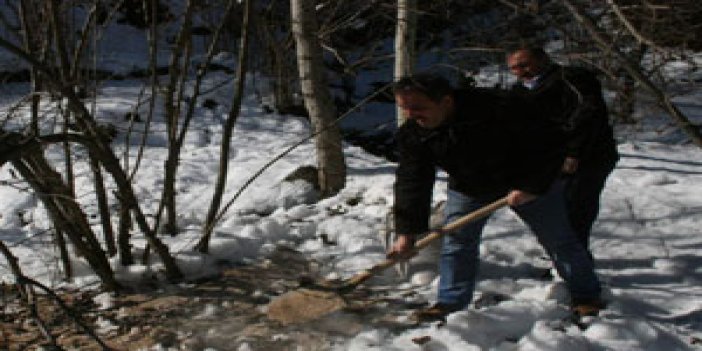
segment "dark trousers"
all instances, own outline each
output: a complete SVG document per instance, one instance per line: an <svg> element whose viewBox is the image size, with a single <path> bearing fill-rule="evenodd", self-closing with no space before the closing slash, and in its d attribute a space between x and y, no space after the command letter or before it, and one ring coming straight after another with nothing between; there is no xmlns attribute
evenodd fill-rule
<svg viewBox="0 0 702 351"><path fill-rule="evenodd" d="M568 215L572 227L583 246L589 250L589 240L592 227L598 215L600 208L600 198L608 176L614 169L616 161L607 164L583 167L575 174L567 177L565 192L566 196Z"/></svg>

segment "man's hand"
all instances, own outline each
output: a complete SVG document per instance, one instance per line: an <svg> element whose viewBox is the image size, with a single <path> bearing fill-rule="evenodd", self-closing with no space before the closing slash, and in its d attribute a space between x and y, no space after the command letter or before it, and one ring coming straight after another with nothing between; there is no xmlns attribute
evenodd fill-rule
<svg viewBox="0 0 702 351"><path fill-rule="evenodd" d="M537 198L537 195L529 193L524 191L518 190L513 190L508 193L507 198L507 202L509 206L513 207L521 205L531 201Z"/></svg>
<svg viewBox="0 0 702 351"><path fill-rule="evenodd" d="M398 234L396 239L391 248L386 254L387 258L393 259L397 258L402 259L408 259L414 255L414 246L415 242L414 237L409 235L403 234Z"/></svg>
<svg viewBox="0 0 702 351"><path fill-rule="evenodd" d="M570 157L566 157L562 166L562 173L565 174L573 174L577 171L579 164L579 162L577 158Z"/></svg>

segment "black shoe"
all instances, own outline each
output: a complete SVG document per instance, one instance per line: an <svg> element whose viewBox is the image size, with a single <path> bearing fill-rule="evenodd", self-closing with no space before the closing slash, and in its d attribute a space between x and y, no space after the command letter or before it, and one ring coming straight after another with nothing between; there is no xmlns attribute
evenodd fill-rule
<svg viewBox="0 0 702 351"><path fill-rule="evenodd" d="M575 316L579 317L592 316L597 316L602 309L606 308L606 302L598 298L589 298L587 299L574 299L571 303L571 310Z"/></svg>
<svg viewBox="0 0 702 351"><path fill-rule="evenodd" d="M427 308L416 310L410 317L411 320L418 323L436 321L440 321L445 322L448 314L461 310L457 305L440 303L437 303Z"/></svg>

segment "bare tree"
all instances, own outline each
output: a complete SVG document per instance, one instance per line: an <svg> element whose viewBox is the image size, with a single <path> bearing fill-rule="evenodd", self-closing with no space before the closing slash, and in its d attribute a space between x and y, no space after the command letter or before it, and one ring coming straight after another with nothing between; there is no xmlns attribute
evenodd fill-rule
<svg viewBox="0 0 702 351"><path fill-rule="evenodd" d="M163 226L163 231L175 237L177 231L177 218L175 185L179 158L181 147L178 143L178 135L181 128L180 123L183 98L185 87L185 79L188 75L189 67L191 60L192 38L192 20L194 9L194 0L187 0L183 16L183 22L172 49L169 67L169 79L165 87L164 100L164 106L167 129L168 149L168 155L164 167L164 186L162 194L162 200L156 218L158 223L161 219L161 214L164 208L166 212L166 220Z"/></svg>
<svg viewBox="0 0 702 351"><path fill-rule="evenodd" d="M329 127L333 122L336 116L336 108L327 84L321 47L317 34L318 25L313 0L291 0L291 15L293 34L295 38L298 68L305 105L309 113L314 131L322 133L315 139L320 187L323 195L328 196L337 192L345 186L346 169L341 142L341 137L338 127Z"/></svg>
<svg viewBox="0 0 702 351"><path fill-rule="evenodd" d="M208 253L209 239L214 228L218 211L220 207L227 179L231 141L234 127L238 118L244 93L244 89L246 78L249 49L249 37L252 0L245 0L243 5L244 7L239 52L239 57L236 74L235 87L226 121L224 125L220 151L219 170L212 199L203 228L203 235L196 247L199 252ZM230 0L230 7L233 2Z"/></svg>
<svg viewBox="0 0 702 351"><path fill-rule="evenodd" d="M623 69L636 80L654 96L658 102L670 115L678 127L697 145L702 147L702 136L700 132L699 127L693 124L689 120L672 101L670 97L664 90L660 88L643 72L639 65L631 62L628 57L612 44L612 42L590 17L586 14L584 10L570 0L562 0L563 5L584 28L590 35L595 44L603 51L612 55L617 59Z"/></svg>
<svg viewBox="0 0 702 351"><path fill-rule="evenodd" d="M44 205L58 231L65 233L71 241L79 254L85 258L100 278L106 290L116 290L118 286L106 257L82 210L77 204L70 188L62 178L60 174L54 170L44 156L42 146L37 138L24 136L18 133L8 133L0 130L0 150L3 159L0 165L6 161L10 161L13 166L30 185ZM65 141L64 135L58 135L55 139L44 137L45 141Z"/></svg>
<svg viewBox="0 0 702 351"><path fill-rule="evenodd" d="M129 207L133 213L137 223L145 235L149 243L159 255L166 269L166 274L169 279L180 279L183 275L169 252L168 247L161 242L150 228L145 216L140 207L137 198L125 172L109 144L110 138L106 138L104 130L99 126L84 104L75 93L70 85L65 84L54 74L53 70L16 45L3 38L0 38L0 46L38 69L48 86L56 94L63 97L67 100L67 106L74 115L77 131L86 137L73 141L79 142L91 153L97 157L102 165L112 176L119 190L120 196Z"/></svg>
<svg viewBox="0 0 702 351"><path fill-rule="evenodd" d="M294 112L295 104L294 94L295 90L293 85L296 81L296 66L294 48L294 42L290 30L290 20L282 17L289 14L289 8L280 2L272 1L267 5L252 15L259 48L266 53L257 57L263 62L261 71L272 78L273 102L273 109L282 114ZM280 5L285 6L285 13L279 10Z"/></svg>
<svg viewBox="0 0 702 351"><path fill-rule="evenodd" d="M41 38L42 33L39 26L41 13L34 2L30 0L22 0L20 3L20 19L23 33L24 45L24 49L28 52L40 57L41 53L46 51L41 49L41 46L46 46L46 41ZM37 93L41 90L41 83L36 69L32 67L30 70L30 78L32 86L31 109L31 132L37 136L39 133L39 108L41 96Z"/></svg>

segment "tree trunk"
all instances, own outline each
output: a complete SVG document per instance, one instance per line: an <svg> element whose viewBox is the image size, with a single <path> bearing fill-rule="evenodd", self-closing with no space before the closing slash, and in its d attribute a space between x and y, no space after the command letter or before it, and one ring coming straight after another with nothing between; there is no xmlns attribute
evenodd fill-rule
<svg viewBox="0 0 702 351"><path fill-rule="evenodd" d="M119 211L120 217L118 231L118 249L120 262L122 266L128 266L134 264L134 259L131 250L131 246L129 242L131 226L131 218L129 206L124 201L120 200L119 203L120 208Z"/></svg>
<svg viewBox="0 0 702 351"><path fill-rule="evenodd" d="M227 119L224 127L220 151L219 170L214 192L203 228L203 236L196 246L198 252L207 253L209 248L209 239L214 228L215 222L221 203L227 179L229 158L231 141L234 127L240 113L240 109L243 96L247 69L249 45L250 19L251 14L252 0L244 0L244 6L243 19L239 51L239 60L237 70L237 76L234 83L235 87Z"/></svg>
<svg viewBox="0 0 702 351"><path fill-rule="evenodd" d="M642 71L639 66L631 62L626 55L612 45L605 35L599 31L597 25L578 7L570 0L562 0L564 5L567 9L578 22L582 24L596 44L605 52L613 54L620 62L623 69L652 93L659 103L672 117L676 124L697 146L702 147L702 135L698 127L691 123L689 119L675 105L667 94L655 85Z"/></svg>
<svg viewBox="0 0 702 351"><path fill-rule="evenodd" d="M147 18L143 19L150 24L146 33L148 43L149 53L150 87L150 97L148 105L148 111L139 148L138 148L134 166L129 172L128 180L131 182L138 171L143 157L146 142L149 136L151 123L152 122L156 106L156 97L160 87L159 83L157 62L158 48L157 14L157 2L143 0L143 11L145 15L151 14L151 19ZM138 112L138 105L134 110L135 113Z"/></svg>
<svg viewBox="0 0 702 351"><path fill-rule="evenodd" d="M36 55L38 52L38 36L33 27L37 24L36 18L32 14L36 15L36 10L34 6L26 0L22 0L20 3L20 17L22 29L24 33L24 46L26 51ZM35 68L31 67L30 70L30 77L32 88L31 105L30 103L31 115L30 130L35 135L39 135L39 113L40 95L38 95L40 88L40 78Z"/></svg>
<svg viewBox="0 0 702 351"><path fill-rule="evenodd" d="M115 242L108 201L104 184L104 180L99 162L94 155L89 155L90 166L93 174L93 178L100 219L103 231L103 237L107 251L110 257L115 255L117 252Z"/></svg>
<svg viewBox="0 0 702 351"><path fill-rule="evenodd" d="M260 15L255 17L256 31L259 35L260 44L267 54L260 58L265 62L264 69L268 75L274 78L272 81L274 102L273 108L280 113L286 113L292 110L294 102L291 86L292 78L295 74L294 60L291 60L291 51L288 46L289 36L285 33L285 39L281 39L275 34L279 31L278 27L282 25L278 23L273 23L265 16ZM273 11L271 8L267 11Z"/></svg>
<svg viewBox="0 0 702 351"><path fill-rule="evenodd" d="M58 59L59 75L63 82L70 82L72 78L69 74L70 68L65 43L65 38L63 30L64 26L61 18L60 3L56 0L51 0L47 2L50 18L51 30ZM74 176L71 145L67 142L63 143L64 156L66 185L71 196L75 198L74 183ZM56 228L55 235L56 243L59 249L65 273L67 279L72 276L72 271L64 238L64 234L60 228ZM64 118L63 131L65 134L68 130L68 126L70 123L70 111L65 111L61 109Z"/></svg>
<svg viewBox="0 0 702 351"><path fill-rule="evenodd" d="M338 127L335 123L336 109L326 79L321 45L317 36L317 20L314 7L315 1L309 0L291 0L292 29L296 44L297 60L298 68L305 105L308 111L314 131L320 133L315 140L320 187L323 196L331 196L343 188L345 184L346 170L342 146L341 134Z"/></svg>
<svg viewBox="0 0 702 351"><path fill-rule="evenodd" d="M14 256L7 246L0 240L0 251L5 257L11 272L15 276L16 280L16 284L18 289L20 293L24 294L24 290L23 286L20 281L20 278L24 276L19 265L19 261L16 256Z"/></svg>
<svg viewBox="0 0 702 351"><path fill-rule="evenodd" d="M58 231L65 233L70 239L78 254L83 256L101 280L106 290L116 290L118 286L106 257L89 224L85 215L78 205L69 188L62 179L60 174L52 169L42 153L42 146L34 139L28 140L17 134L5 134L2 143L3 148L10 146L23 149L20 154L11 160L14 167L30 185L44 205Z"/></svg>
<svg viewBox="0 0 702 351"><path fill-rule="evenodd" d="M185 87L182 83L189 70L187 70L192 36L191 29L194 4L192 0L187 0L183 24L178 34L171 56L169 67L170 78L166 90L164 100L164 109L166 116L168 143L168 155L164 165L164 187L162 195L162 202L157 215L157 223L160 223L162 208L166 209L166 220L163 224L163 232L175 237L177 229L176 191L175 191L178 163L180 152L180 146L178 145L179 123L181 115L181 97Z"/></svg>
<svg viewBox="0 0 702 351"><path fill-rule="evenodd" d="M417 5L417 0L398 0L397 5L397 18L395 42L395 54L394 77L397 80L412 73L414 64L415 54L416 29L417 17L416 11ZM399 107L396 108L397 127L401 126L406 121Z"/></svg>

